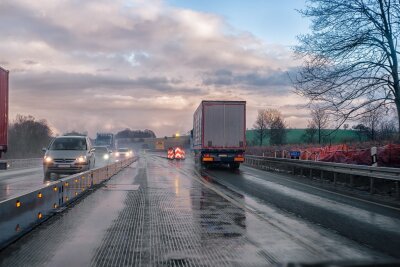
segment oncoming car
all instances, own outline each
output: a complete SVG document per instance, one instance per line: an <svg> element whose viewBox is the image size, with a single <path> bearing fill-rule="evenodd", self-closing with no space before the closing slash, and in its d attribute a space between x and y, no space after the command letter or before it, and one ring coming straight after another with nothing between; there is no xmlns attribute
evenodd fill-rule
<svg viewBox="0 0 400 267"><path fill-rule="evenodd" d="M133 156L133 151L128 148L119 148L114 154L114 155L117 161L118 160L128 158Z"/></svg>
<svg viewBox="0 0 400 267"><path fill-rule="evenodd" d="M98 162L99 160L108 163L112 156L112 151L111 151L105 146L96 146L92 147L95 149L95 156Z"/></svg>
<svg viewBox="0 0 400 267"><path fill-rule="evenodd" d="M94 147L93 149L89 138L85 136L60 136L53 139L48 148L44 148L45 153L43 161L44 178L49 180L51 173L60 174L73 174L89 170L95 166L95 162Z"/></svg>

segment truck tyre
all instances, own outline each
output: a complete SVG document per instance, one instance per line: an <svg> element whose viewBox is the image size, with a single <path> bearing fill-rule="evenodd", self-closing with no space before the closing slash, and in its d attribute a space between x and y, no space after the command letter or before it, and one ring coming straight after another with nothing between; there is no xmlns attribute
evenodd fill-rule
<svg viewBox="0 0 400 267"><path fill-rule="evenodd" d="M235 170L235 169L239 169L240 165L239 163L229 163L229 165L230 169Z"/></svg>

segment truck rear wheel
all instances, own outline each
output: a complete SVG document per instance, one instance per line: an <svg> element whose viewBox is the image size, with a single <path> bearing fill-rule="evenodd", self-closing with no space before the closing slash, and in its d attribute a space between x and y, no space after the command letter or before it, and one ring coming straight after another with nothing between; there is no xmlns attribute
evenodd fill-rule
<svg viewBox="0 0 400 267"><path fill-rule="evenodd" d="M236 163L229 163L230 170L231 169L235 170L233 169L239 169L240 165L241 164L234 162Z"/></svg>

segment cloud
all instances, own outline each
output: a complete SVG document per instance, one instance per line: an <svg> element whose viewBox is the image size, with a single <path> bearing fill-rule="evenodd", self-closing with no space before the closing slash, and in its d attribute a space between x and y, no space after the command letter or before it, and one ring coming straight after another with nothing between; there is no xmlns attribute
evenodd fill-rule
<svg viewBox="0 0 400 267"><path fill-rule="evenodd" d="M206 85L225 86L239 85L242 86L260 87L267 88L265 87L277 86L286 87L291 85L288 76L288 71L277 70L273 70L269 69L262 71L257 70L253 71L241 72L234 72L228 69L221 69L211 73L204 73L203 83Z"/></svg>
<svg viewBox="0 0 400 267"><path fill-rule="evenodd" d="M87 130L92 136L97 131L122 128L151 128L160 136L191 129L192 114L202 99L243 99L248 101L250 111L258 107L277 103L277 99L284 104L300 100L290 96L291 87L286 73L292 71L297 63L293 61L291 52L283 46L265 44L252 34L235 29L218 15L174 7L160 0L108 1L51 1L3 0L0 4L0 34L2 38L0 45L0 64L10 71L10 117L18 113L31 114L38 118L46 118L52 126L60 132L68 130Z"/></svg>

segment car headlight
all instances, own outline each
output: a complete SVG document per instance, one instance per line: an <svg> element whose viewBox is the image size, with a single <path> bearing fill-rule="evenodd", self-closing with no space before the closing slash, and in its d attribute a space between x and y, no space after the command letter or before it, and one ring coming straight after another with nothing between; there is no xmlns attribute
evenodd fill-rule
<svg viewBox="0 0 400 267"><path fill-rule="evenodd" d="M109 155L107 154L106 153L103 157L103 159L107 160L108 158L109 160Z"/></svg>
<svg viewBox="0 0 400 267"><path fill-rule="evenodd" d="M44 159L44 163L52 163L53 161L53 159L51 157L47 156L45 156Z"/></svg>
<svg viewBox="0 0 400 267"><path fill-rule="evenodd" d="M81 156L77 158L76 157L76 162L79 163L86 163L87 161L87 157L85 156Z"/></svg>
<svg viewBox="0 0 400 267"><path fill-rule="evenodd" d="M118 157L119 156L119 152L116 152L115 155L116 156Z"/></svg>

